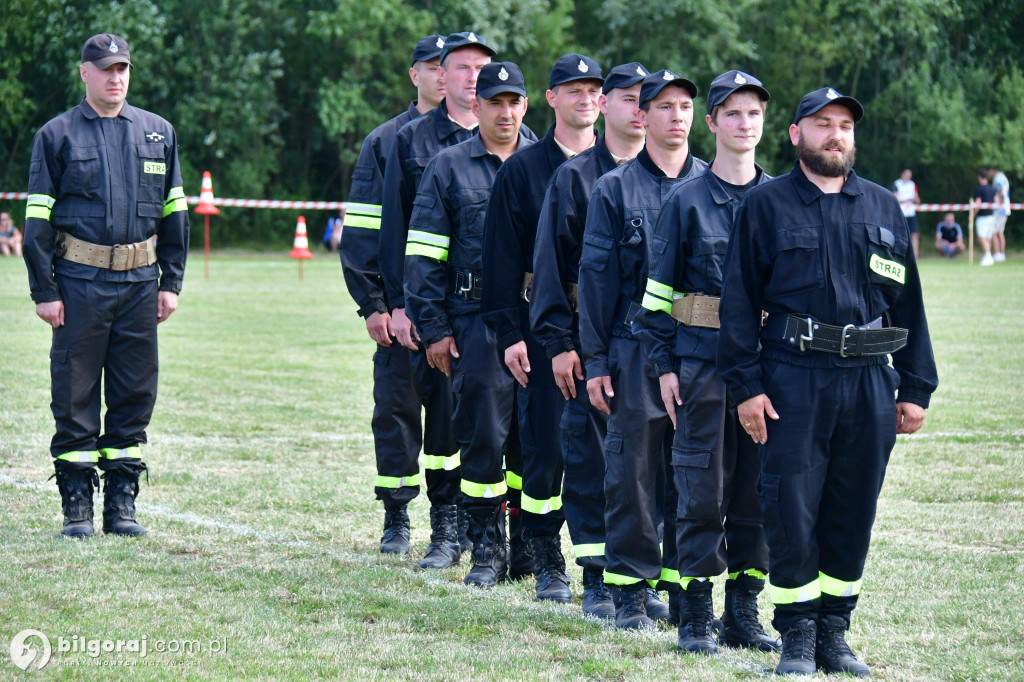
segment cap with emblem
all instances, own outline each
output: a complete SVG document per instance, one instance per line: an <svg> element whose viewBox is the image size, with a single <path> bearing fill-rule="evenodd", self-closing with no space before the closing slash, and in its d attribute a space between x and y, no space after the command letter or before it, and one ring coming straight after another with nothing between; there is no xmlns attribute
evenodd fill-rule
<svg viewBox="0 0 1024 682"><path fill-rule="evenodd" d="M470 47L477 47L482 49L489 55L493 57L497 54L495 50L488 46L485 38L473 32L460 32L451 34L444 39L444 44L440 54L440 59L442 64L450 53L463 48Z"/></svg>
<svg viewBox="0 0 1024 682"><path fill-rule="evenodd" d="M81 63L92 62L98 69L105 69L115 63L124 63L131 66L128 44L122 37L113 34L106 33L95 35L88 39L83 46L81 58Z"/></svg>
<svg viewBox="0 0 1024 682"><path fill-rule="evenodd" d="M665 87L672 85L684 88L690 94L691 98L695 98L698 93L697 86L691 81L681 77L672 72L663 69L653 73L644 78L639 99L640 106L656 98Z"/></svg>
<svg viewBox="0 0 1024 682"><path fill-rule="evenodd" d="M829 86L806 94L799 103L793 123L798 124L801 119L816 113L829 104L839 104L848 108L852 114L854 122L860 121L864 113L864 109L860 102L852 97L842 95Z"/></svg>
<svg viewBox="0 0 1024 682"><path fill-rule="evenodd" d="M493 62L483 67L477 79L476 88L477 96L486 100L503 93L514 93L526 98L525 81L523 75L519 67L514 62Z"/></svg>
<svg viewBox="0 0 1024 682"><path fill-rule="evenodd" d="M550 74L549 89L564 83L580 80L595 80L603 83L604 79L599 65L592 58L576 53L572 53L561 56L555 63Z"/></svg>
<svg viewBox="0 0 1024 682"><path fill-rule="evenodd" d="M756 93L762 101L769 101L771 96L758 79L744 72L737 70L732 70L724 73L715 78L711 83L707 98L707 111L710 116L715 106L721 105L735 92L739 90L748 90Z"/></svg>
<svg viewBox="0 0 1024 682"><path fill-rule="evenodd" d="M439 57L445 45L445 37L440 35L429 35L419 40L412 54L412 63L414 66L416 62L426 62L435 58Z"/></svg>
<svg viewBox="0 0 1024 682"><path fill-rule="evenodd" d="M605 95L611 90L616 88L620 88L624 89L632 87L641 81L649 75L648 71L643 65L638 62L632 62L614 67L605 79L602 90Z"/></svg>

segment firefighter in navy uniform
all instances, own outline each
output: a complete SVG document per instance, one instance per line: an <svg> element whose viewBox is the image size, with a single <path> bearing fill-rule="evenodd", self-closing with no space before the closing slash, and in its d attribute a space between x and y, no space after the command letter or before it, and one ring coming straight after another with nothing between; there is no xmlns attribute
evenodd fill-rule
<svg viewBox="0 0 1024 682"><path fill-rule="evenodd" d="M644 144L644 130L637 115L641 80L649 73L641 64L635 62L612 68L604 82L598 106L604 115L604 131L594 146L560 165L548 184L537 226L529 309L532 334L550 360L551 372L566 401L559 426L564 470L562 496L564 514L578 564L583 567L583 613L602 618L615 618L610 592L603 580L605 557L603 442L606 430L606 414L591 409L579 357L578 317L576 311L579 263L588 204L594 184L602 175L636 156ZM545 362L537 372L547 371Z"/></svg>
<svg viewBox="0 0 1024 682"><path fill-rule="evenodd" d="M406 316L403 286L404 258L409 222L422 172L428 162L441 150L467 140L475 134L477 121L472 109L478 73L496 53L483 37L471 32L459 32L447 36L440 58L446 97L433 111L404 125L397 133L386 164L382 207L379 264L386 299L391 311L393 330L398 342L414 351L412 360L416 376L422 376L428 367L413 327ZM450 423L453 407L449 404L447 411L431 407L441 399L435 396L426 407L426 432L431 432L433 424ZM432 396L452 395L450 380L434 372ZM512 435L506 461L519 472L521 462L517 436ZM465 510L460 509L460 543L462 551L468 551ZM518 510L518 489L522 485L517 485L509 501L513 509ZM432 466L453 466L461 455L456 453L453 458ZM519 543L513 545L512 556L525 555ZM522 129L528 139L535 140L536 136L524 125ZM450 555L450 544L442 543L442 554ZM520 477L510 472L510 479L517 482ZM527 557L526 562L532 571L532 558ZM398 519L406 522L407 516Z"/></svg>
<svg viewBox="0 0 1024 682"><path fill-rule="evenodd" d="M519 384L516 391L516 410L523 461L521 511L525 537L535 559L537 599L568 603L572 599L559 534L564 521L561 495L563 470L558 423L566 403L550 372L543 371L546 364L544 349L529 331L529 307L537 223L548 181L561 163L594 145L598 136L593 126L599 116L598 99L603 81L600 66L591 58L574 53L561 56L552 68L546 99L555 112L555 123L542 140L513 155L497 173L484 225L482 318L494 332L505 363Z"/></svg>
<svg viewBox="0 0 1024 682"><path fill-rule="evenodd" d="M87 93L81 104L47 122L35 135L29 181L24 252L36 314L53 327L51 352L51 407L57 427L50 446L63 505L65 537L87 537L93 534L92 495L99 483L94 466L104 471L103 532L134 536L146 534L134 517L139 475L148 469L140 456L157 391L157 325L173 313L182 284L188 244L187 206L180 176L175 133L168 121L126 103L131 67L128 44L119 35L101 34L91 37L83 47L80 74ZM107 405L101 436L101 392Z"/></svg>
<svg viewBox="0 0 1024 682"><path fill-rule="evenodd" d="M385 533L381 541L381 553L407 553L409 548L408 503L419 493L419 453L422 444L425 453L427 493L431 503L431 542L422 566L440 569L457 561L460 553L444 534L444 529L457 523L455 506L459 479L457 451L450 425L452 402L449 382L422 362L413 362L413 352L393 340L390 310L384 291L378 260L381 230L381 209L385 163L396 134L404 124L436 108L445 95L439 72L439 56L444 45L444 36L430 35L420 40L414 48L409 76L417 88L418 99L407 110L376 128L365 138L355 167L339 252L347 287L366 322L367 332L378 345L374 357L374 412L372 422L377 463L375 494L385 504ZM428 415L426 429L421 428L420 412L426 406Z"/></svg>
<svg viewBox="0 0 1024 682"><path fill-rule="evenodd" d="M736 405L727 402L725 386L716 373L715 362L719 322L717 311L726 249L739 203L747 190L771 179L755 162L755 150L762 133L768 92L754 76L733 69L714 79L708 92L706 121L716 140L716 157L708 169L676 187L664 202L655 233L668 242L665 250L651 259L646 291L632 328L660 379L662 400L676 429L671 456L678 502L675 530L682 595L678 647L684 651L711 654L718 650L712 635L712 579L728 569L725 587L725 607L719 639L722 644L778 651L778 641L766 635L757 617L757 596L764 588L769 556L756 489L759 466L757 448L744 433L737 420Z"/></svg>
<svg viewBox="0 0 1024 682"><path fill-rule="evenodd" d="M450 379L431 370L406 315L403 286L404 254L409 221L422 169L438 151L468 139L474 134L477 122L471 111L472 92L480 69L495 53L484 38L471 32L449 34L444 40L439 57L441 81L446 97L431 111L408 122L399 129L385 155L378 260L384 298L389 310L391 330L398 343L411 351L410 365L424 409L424 435L426 447L438 447L440 452L426 451L425 470L435 472L455 471L460 465L459 451L447 452L454 439L451 429L454 402ZM450 537L452 529L448 504L441 505L446 511L431 514L432 538L422 566L440 568L457 562L460 554L469 549L464 515L460 513L457 521L458 551ZM406 504L400 503L390 507L386 504L383 544L398 543L399 550L408 551L409 524ZM411 499L415 491L400 492L409 478L388 479L398 495ZM409 474L418 473L418 468L406 463Z"/></svg>
<svg viewBox="0 0 1024 682"><path fill-rule="evenodd" d="M688 139L697 87L690 81L663 69L643 79L640 97L640 117L646 128L646 145L635 159L599 178L590 201L580 262L579 323L588 393L593 407L609 414L605 443L606 553L605 582L611 586L618 628L652 627L654 620L669 620L669 608L658 599L656 587L679 593L674 531L675 501L674 486L666 486L666 476L672 476L669 457L671 438L670 421L661 401L658 385L631 330L632 320L641 305L650 251L663 249L666 243L653 232L663 199L678 182L705 169L707 164L689 153ZM658 529L663 520L664 552Z"/></svg>
<svg viewBox="0 0 1024 682"><path fill-rule="evenodd" d="M504 514L504 498L507 488L501 459L512 421L514 382L498 357L494 333L484 324L480 311L484 220L491 189L501 164L515 151L531 143L519 130L528 104L521 70L511 62L494 62L484 67L479 74L474 110L479 119L479 133L467 141L439 152L424 170L410 223L406 253L405 284L407 308L432 366L452 377L457 400L453 424L462 455L461 491L468 514L473 566L464 579L467 584L489 587L504 579L507 571Z"/></svg>
<svg viewBox="0 0 1024 682"><path fill-rule="evenodd" d="M826 87L803 96L789 134L800 155L791 172L749 192L739 210L726 259L717 365L744 429L761 447L760 497L770 554L771 597L775 606L774 625L784 635L778 674L847 673L867 677L870 668L855 657L844 639L860 590L877 500L897 433L913 433L922 425L928 403L938 381L909 231L898 203L889 191L857 176L852 169L855 154L854 127L864 112L860 103ZM769 316L762 327L762 310Z"/></svg>

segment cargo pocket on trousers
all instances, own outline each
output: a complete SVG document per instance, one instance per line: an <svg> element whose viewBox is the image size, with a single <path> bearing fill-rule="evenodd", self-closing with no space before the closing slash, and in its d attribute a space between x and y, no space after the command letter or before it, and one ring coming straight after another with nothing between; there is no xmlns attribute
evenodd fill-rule
<svg viewBox="0 0 1024 682"><path fill-rule="evenodd" d="M711 455L711 451L696 451L672 447L672 464L680 499L680 505L688 519L715 519L720 516L718 501L718 485L708 480L708 471Z"/></svg>
<svg viewBox="0 0 1024 682"><path fill-rule="evenodd" d="M573 467L586 466L584 459L583 446L586 430L588 415L567 406L564 410L560 423L563 463L566 468Z"/></svg>
<svg viewBox="0 0 1024 682"><path fill-rule="evenodd" d="M788 538L782 520L779 502L781 483L781 476L761 472L758 483L758 491L761 504L765 530L770 547L777 547L783 553L787 552Z"/></svg>
<svg viewBox="0 0 1024 682"><path fill-rule="evenodd" d="M51 349L50 354L51 389L54 412L64 416L70 416L72 400L71 389L70 350L64 349Z"/></svg>

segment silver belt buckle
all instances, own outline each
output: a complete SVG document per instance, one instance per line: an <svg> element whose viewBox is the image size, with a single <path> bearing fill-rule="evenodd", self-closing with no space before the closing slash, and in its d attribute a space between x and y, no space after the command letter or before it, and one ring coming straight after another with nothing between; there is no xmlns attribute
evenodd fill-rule
<svg viewBox="0 0 1024 682"><path fill-rule="evenodd" d="M852 324L847 324L843 327L842 332L841 343L840 347L839 352L840 357L848 357L846 351L845 347L846 341L849 337L848 335L848 331L857 328Z"/></svg>
<svg viewBox="0 0 1024 682"><path fill-rule="evenodd" d="M813 330L813 320L811 317L807 317L808 332L807 335L801 334L800 337L800 343L799 345L801 352L805 352L804 342L812 342L814 337Z"/></svg>

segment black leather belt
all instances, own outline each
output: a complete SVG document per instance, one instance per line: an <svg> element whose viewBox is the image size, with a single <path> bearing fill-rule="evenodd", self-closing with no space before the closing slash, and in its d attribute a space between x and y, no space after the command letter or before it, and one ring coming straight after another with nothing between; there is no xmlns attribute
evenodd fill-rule
<svg viewBox="0 0 1024 682"><path fill-rule="evenodd" d="M450 278L453 293L464 298L468 301L474 301L482 299L482 276L472 270L456 268L450 269Z"/></svg>
<svg viewBox="0 0 1024 682"><path fill-rule="evenodd" d="M783 317L775 315L771 316L765 329L769 338L781 336L784 344L795 347L802 352L814 351L838 354L842 357L860 357L886 355L897 351L906 346L908 333L907 329L893 327L875 328L871 325L859 327L852 324L842 326L830 325L819 322L808 316L799 316L790 314Z"/></svg>

